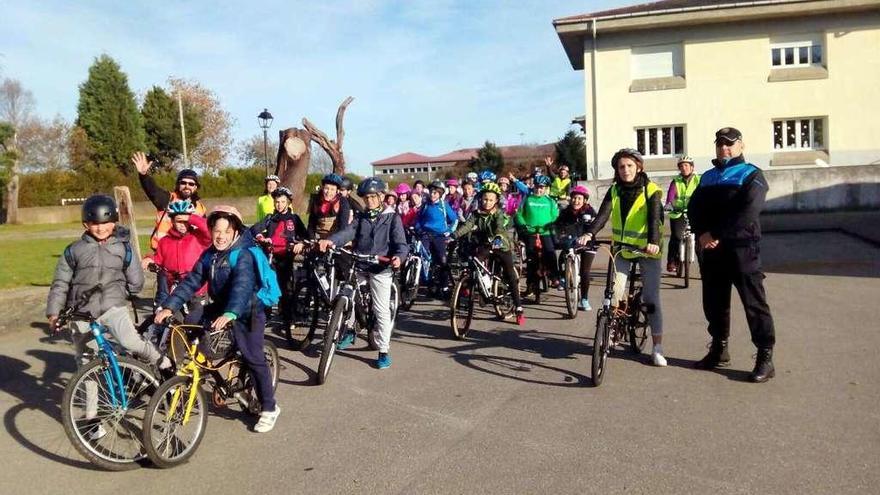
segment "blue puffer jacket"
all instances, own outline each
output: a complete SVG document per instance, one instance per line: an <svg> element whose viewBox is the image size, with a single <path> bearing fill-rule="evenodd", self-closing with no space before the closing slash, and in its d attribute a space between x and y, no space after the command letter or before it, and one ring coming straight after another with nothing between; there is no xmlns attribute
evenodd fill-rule
<svg viewBox="0 0 880 495"><path fill-rule="evenodd" d="M456 213L448 203L441 198L437 203L430 202L426 203L419 213L415 223L416 230L429 234L438 235L450 234L455 229L458 218Z"/></svg>
<svg viewBox="0 0 880 495"><path fill-rule="evenodd" d="M392 257L405 258L409 250L401 218L392 207L387 207L373 219L367 211L357 213L353 222L328 238L334 245L341 246L354 240L353 249L356 253ZM367 269L372 272L377 273L387 268L382 266L374 266Z"/></svg>
<svg viewBox="0 0 880 495"><path fill-rule="evenodd" d="M227 250L219 251L212 246L205 251L187 275L164 302L164 307L176 311L192 298L196 291L204 284L208 283L208 294L212 302L208 307L214 311L206 311L205 317L210 319L225 313L234 313L239 320L249 319L252 312L258 309L262 311L262 305L256 296L259 285L254 259L248 248L254 245L253 237L246 229L237 241ZM232 250L240 250L235 267L230 266L228 258Z"/></svg>

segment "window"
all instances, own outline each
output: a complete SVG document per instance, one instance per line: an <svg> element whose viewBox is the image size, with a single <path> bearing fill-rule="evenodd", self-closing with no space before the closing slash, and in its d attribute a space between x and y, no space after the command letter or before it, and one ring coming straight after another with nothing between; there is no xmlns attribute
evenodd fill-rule
<svg viewBox="0 0 880 495"><path fill-rule="evenodd" d="M684 75L682 56L682 47L680 44L662 45L631 47L631 76L632 80L641 79L674 77Z"/></svg>
<svg viewBox="0 0 880 495"><path fill-rule="evenodd" d="M684 132L683 133L684 126L673 126L648 127L638 128L635 129L636 139L636 148L646 157L668 157L684 154L685 145Z"/></svg>
<svg viewBox="0 0 880 495"><path fill-rule="evenodd" d="M817 39L810 40L788 41L771 42L771 67L776 68L803 67L814 66L823 64L823 51L821 42Z"/></svg>
<svg viewBox="0 0 880 495"><path fill-rule="evenodd" d="M824 118L794 118L792 119L779 119L773 121L773 137L774 149L780 151L793 150L797 151L810 150L820 150L825 149L825 140L824 136L825 128Z"/></svg>

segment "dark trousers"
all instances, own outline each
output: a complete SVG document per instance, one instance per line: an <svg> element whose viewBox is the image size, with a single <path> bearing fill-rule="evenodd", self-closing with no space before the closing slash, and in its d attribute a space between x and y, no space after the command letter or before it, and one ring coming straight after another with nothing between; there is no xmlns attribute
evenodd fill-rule
<svg viewBox="0 0 880 495"><path fill-rule="evenodd" d="M685 221L682 217L674 219L670 219L670 237L667 252L667 264L673 262L679 262L679 245L681 240L684 235Z"/></svg>
<svg viewBox="0 0 880 495"><path fill-rule="evenodd" d="M704 250L699 258L702 278L703 302L704 313L708 323L708 332L714 340L728 340L730 330L731 286L735 287L743 305L753 344L759 348L772 348L775 344L774 324L767 301L763 281L765 277L761 270L760 251L757 243L742 247L726 245L724 240L716 249Z"/></svg>
<svg viewBox="0 0 880 495"><path fill-rule="evenodd" d="M514 307L519 308L522 306L521 297L519 290L519 283L516 271L514 267L514 262L512 252L508 251L494 251L491 255L501 264L506 282L511 292L514 305Z"/></svg>
<svg viewBox="0 0 880 495"><path fill-rule="evenodd" d="M270 371L263 351L264 335L266 320L264 308L258 301L252 304L251 318L237 319L233 322L232 333L232 339L242 356L243 360L252 373L255 381L255 389L263 411L273 411L276 405ZM213 318L205 321L209 325Z"/></svg>
<svg viewBox="0 0 880 495"><path fill-rule="evenodd" d="M431 256L431 264L439 268L436 271L438 278L436 282L438 289L443 289L448 288L449 282L450 270L447 261L447 248L446 237L442 235L430 234L423 235L422 241Z"/></svg>
<svg viewBox="0 0 880 495"><path fill-rule="evenodd" d="M580 282L581 298L588 298L590 283L590 274L591 266L595 256L595 253L591 252L580 252Z"/></svg>
<svg viewBox="0 0 880 495"><path fill-rule="evenodd" d="M286 256L274 256L273 263L281 293L281 297L279 301L279 307L284 324L290 325L292 319L294 302L292 293L294 289L293 278L294 265L292 255Z"/></svg>
<svg viewBox="0 0 880 495"><path fill-rule="evenodd" d="M541 253L537 253L536 240L536 236L531 234L526 234L525 239L527 259L527 279L530 286L536 286L538 281L539 257L547 274L551 281L559 278L559 272L556 257L555 247L552 235L544 235L540 236L542 245L541 249Z"/></svg>

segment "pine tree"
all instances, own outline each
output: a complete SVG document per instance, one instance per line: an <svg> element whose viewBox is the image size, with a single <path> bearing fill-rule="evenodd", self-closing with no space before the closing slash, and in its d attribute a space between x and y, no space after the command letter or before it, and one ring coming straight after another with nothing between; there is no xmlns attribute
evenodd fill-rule
<svg viewBox="0 0 880 495"><path fill-rule="evenodd" d="M494 143L486 141L483 147L478 150L477 156L470 161L471 170L480 171L488 169L496 173L500 173L504 166L504 160L500 151Z"/></svg>
<svg viewBox="0 0 880 495"><path fill-rule="evenodd" d="M587 175L586 152L584 137L574 130L570 130L556 143L555 148L558 164L564 164L569 166L571 174L575 177L586 179Z"/></svg>
<svg viewBox="0 0 880 495"><path fill-rule="evenodd" d="M147 152L155 157L159 162L159 166L166 169L171 168L173 162L182 156L183 150L177 102L162 87L154 86L145 96L141 112L144 123L146 146ZM186 134L188 150L193 150L199 145L202 126L201 118L189 104L184 103L184 126Z"/></svg>
<svg viewBox="0 0 880 495"><path fill-rule="evenodd" d="M134 95L128 85L127 77L121 70L120 66L108 55L104 54L97 58L89 70L88 79L81 85L76 125L84 130L87 137L92 162L99 167L106 168L116 167L125 173L131 172L130 158L133 153L144 149L144 131L142 117L137 107Z"/></svg>

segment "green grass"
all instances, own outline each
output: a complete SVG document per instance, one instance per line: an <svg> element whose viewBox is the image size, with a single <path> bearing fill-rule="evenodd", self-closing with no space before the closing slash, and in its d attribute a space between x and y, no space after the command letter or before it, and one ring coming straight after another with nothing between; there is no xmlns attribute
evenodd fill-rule
<svg viewBox="0 0 880 495"><path fill-rule="evenodd" d="M49 286L57 263L65 247L77 238L58 239L2 240L3 229L0 233L0 289L6 289L18 287ZM146 253L149 248L149 236L143 234L139 239L142 253Z"/></svg>
<svg viewBox="0 0 880 495"><path fill-rule="evenodd" d="M10 234L20 234L35 233L62 230L76 228L81 228L81 222L73 222L69 223L41 224L29 224L25 225L13 224L0 224L0 239Z"/></svg>

